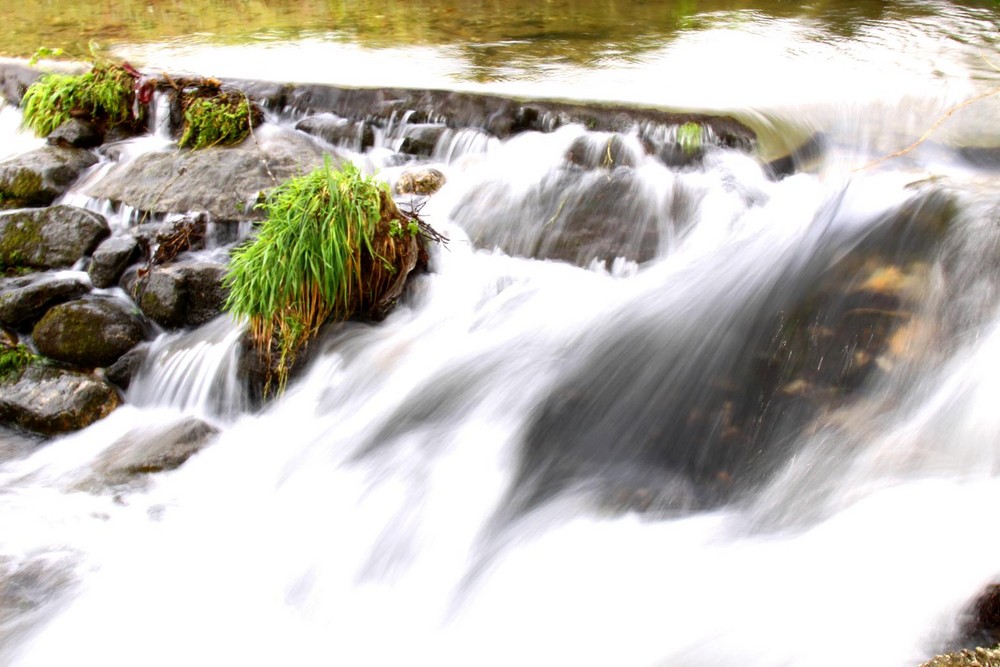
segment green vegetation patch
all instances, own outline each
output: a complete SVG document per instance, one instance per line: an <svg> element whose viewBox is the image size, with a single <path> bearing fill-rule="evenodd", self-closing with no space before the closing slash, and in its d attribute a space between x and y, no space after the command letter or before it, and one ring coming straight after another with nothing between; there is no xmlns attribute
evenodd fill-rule
<svg viewBox="0 0 1000 667"><path fill-rule="evenodd" d="M22 100L24 123L40 136L46 136L74 116L81 115L103 123L110 127L139 122L133 115L134 88L135 78L130 69L121 65L100 62L94 64L91 70L82 74L46 73L28 88Z"/></svg>
<svg viewBox="0 0 1000 667"><path fill-rule="evenodd" d="M686 155L691 155L697 151L702 145L702 128L698 123L692 122L688 122L678 127L677 136L678 143Z"/></svg>
<svg viewBox="0 0 1000 667"><path fill-rule="evenodd" d="M240 143L247 137L253 126L259 124L262 115L258 108L249 101L246 96L238 92L221 92L208 97L191 97L186 101L184 111L184 129L178 146L198 149L221 145L231 145Z"/></svg>
<svg viewBox="0 0 1000 667"><path fill-rule="evenodd" d="M254 240L234 250L224 282L229 291L224 307L236 317L247 320L249 337L258 351L270 362L273 348L279 355L275 373L280 392L298 350L309 341L328 318L339 320L378 309L416 261L418 224L397 209L384 184L363 175L353 164L347 163L339 170L332 170L328 160L323 166L306 175L289 180L272 191L261 207L268 215Z"/></svg>
<svg viewBox="0 0 1000 667"><path fill-rule="evenodd" d="M20 373L25 368L39 358L24 344L6 345L0 344L0 381L7 381L15 379Z"/></svg>

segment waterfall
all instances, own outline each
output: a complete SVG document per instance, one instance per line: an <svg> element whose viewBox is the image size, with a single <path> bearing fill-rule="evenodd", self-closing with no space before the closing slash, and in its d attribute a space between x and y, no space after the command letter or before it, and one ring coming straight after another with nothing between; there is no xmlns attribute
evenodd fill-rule
<svg viewBox="0 0 1000 667"><path fill-rule="evenodd" d="M678 143L678 126L633 123L600 130L546 116L544 127L501 139L480 128L446 128L430 156L407 164L440 168L448 182L421 202L420 215L449 241L431 247L428 270L411 278L399 302L383 321L328 324L309 348L308 361L280 397L261 405L249 395L240 372L242 324L224 315L195 330L161 333L150 345L120 409L80 432L43 441L0 433L0 665L38 667L76 662L110 665L461 665L913 667L938 652L964 644L971 604L1000 577L1000 537L990 527L1000 499L1000 379L1000 203L995 172L970 165L944 144L868 169L854 169L881 151L881 103L845 115L809 170L778 178L756 154L726 146L705 128L699 154L664 157L664 146ZM367 152L348 155L388 180L402 167L388 159L402 143L413 111L394 112ZM183 465L125 478L112 473L132 451L169 442L198 445ZM117 233L135 222L133 211L71 192L61 201L105 212ZM171 146L158 123L156 133L122 145L119 161ZM828 106L803 120L806 130L822 129L837 109ZM9 107L1 108L0 135L21 141ZM774 131L784 113L760 114L761 126ZM104 163L83 178L101 179Z"/></svg>

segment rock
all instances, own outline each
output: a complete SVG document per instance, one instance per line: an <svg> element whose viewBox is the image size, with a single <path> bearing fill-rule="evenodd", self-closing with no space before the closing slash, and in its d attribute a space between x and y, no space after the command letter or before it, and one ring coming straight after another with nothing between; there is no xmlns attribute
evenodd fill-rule
<svg viewBox="0 0 1000 667"><path fill-rule="evenodd" d="M187 152L169 152L148 153L130 162L113 167L106 177L88 188L87 195L126 204L144 212L162 214L176 212L207 213L215 222L263 219L263 213L253 207L259 194L294 176L304 174L323 164L324 155L332 155L307 136L290 130L267 128L256 132L256 141L249 140L238 146L226 148L220 147ZM333 154L332 165L336 168L343 159Z"/></svg>
<svg viewBox="0 0 1000 667"><path fill-rule="evenodd" d="M453 220L468 231L470 237L478 247L499 248L512 255L567 261L583 267L595 260L610 261L620 258L643 263L656 256L662 228L669 224L669 214L660 198L650 193L633 169L618 169L608 172L567 169L556 178L541 182L525 194L503 183L487 182L480 188L471 188L451 212ZM526 201L536 208L531 218L545 221L527 226L523 213Z"/></svg>
<svg viewBox="0 0 1000 667"><path fill-rule="evenodd" d="M118 236L107 238L93 251L92 258L87 270L94 287L103 289L114 286L121 277L124 271L129 265L138 260L141 256L139 243L133 236Z"/></svg>
<svg viewBox="0 0 1000 667"><path fill-rule="evenodd" d="M393 190L398 194L407 194L430 195L436 193L446 183L446 176L440 171L433 168L425 168L405 171L398 177Z"/></svg>
<svg viewBox="0 0 1000 667"><path fill-rule="evenodd" d="M634 148L629 146L621 134L615 133L605 136L589 134L578 137L571 145L566 155L567 163L586 169L615 169L621 167L634 167L638 164L639 156Z"/></svg>
<svg viewBox="0 0 1000 667"><path fill-rule="evenodd" d="M53 146L45 146L0 162L0 199L16 201L22 206L45 206L51 204L54 199L64 193L69 187L84 171L98 161L96 156L84 149Z"/></svg>
<svg viewBox="0 0 1000 667"><path fill-rule="evenodd" d="M765 169L769 176L776 180L793 174L817 162L826 151L828 140L822 133L816 133L799 145L791 150L787 155L773 159L765 164Z"/></svg>
<svg viewBox="0 0 1000 667"><path fill-rule="evenodd" d="M152 428L137 428L123 436L104 451L92 465L96 479L106 484L120 484L128 482L141 475L175 469L203 447L219 430L197 418L187 417L176 423Z"/></svg>
<svg viewBox="0 0 1000 667"><path fill-rule="evenodd" d="M30 276L0 281L0 324L19 331L27 331L54 305L79 298L90 291L90 285L84 280L77 277L46 274L38 274Z"/></svg>
<svg viewBox="0 0 1000 667"><path fill-rule="evenodd" d="M146 328L133 307L120 300L108 298L87 298L54 306L35 326L32 334L37 350L44 356L73 365L90 368L108 366L140 342L146 339Z"/></svg>
<svg viewBox="0 0 1000 667"><path fill-rule="evenodd" d="M104 138L93 122L80 118L72 118L48 135L47 141L49 145L67 148L93 148L98 146L103 142Z"/></svg>
<svg viewBox="0 0 1000 667"><path fill-rule="evenodd" d="M374 145L374 132L371 126L362 121L353 121L328 113L306 117L294 125L296 129L318 137L333 145L346 147L353 150L362 151L366 150Z"/></svg>
<svg viewBox="0 0 1000 667"><path fill-rule="evenodd" d="M110 229L105 219L99 214L72 206L59 205L43 209L28 209L0 212L0 265L42 268L65 268L70 267L93 250L99 242L110 234Z"/></svg>
<svg viewBox="0 0 1000 667"><path fill-rule="evenodd" d="M107 380L124 391L128 389L132 379L140 369L148 356L149 348L148 343L141 343L120 357L117 361L105 368L104 376Z"/></svg>
<svg viewBox="0 0 1000 667"><path fill-rule="evenodd" d="M429 157L433 154L438 141L447 129L446 125L436 124L412 124L405 127L403 139L398 152L410 155Z"/></svg>
<svg viewBox="0 0 1000 667"><path fill-rule="evenodd" d="M120 404L120 397L111 385L91 375L52 367L28 366L17 379L5 385L0 395L0 422L45 435L54 435L79 430L108 415Z"/></svg>
<svg viewBox="0 0 1000 667"><path fill-rule="evenodd" d="M147 317L167 328L192 327L199 326L219 315L226 295L221 283L227 269L223 265L207 263L188 263L153 269L147 276L138 280L131 293L137 294L137 303Z"/></svg>
<svg viewBox="0 0 1000 667"><path fill-rule="evenodd" d="M967 649L938 656L922 664L921 667L1000 667L1000 647L992 648L981 648Z"/></svg>

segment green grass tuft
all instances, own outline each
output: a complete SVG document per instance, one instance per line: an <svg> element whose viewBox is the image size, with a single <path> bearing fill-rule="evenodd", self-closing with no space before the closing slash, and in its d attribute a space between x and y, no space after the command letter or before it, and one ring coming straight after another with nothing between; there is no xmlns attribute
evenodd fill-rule
<svg viewBox="0 0 1000 667"><path fill-rule="evenodd" d="M257 349L270 359L272 345L280 355L277 366L278 391L282 390L297 351L317 333L320 326L330 317L341 321L377 304L410 254L415 252L414 227L396 208L383 184L363 174L350 162L337 171L331 169L328 160L323 166L306 175L289 180L272 191L261 207L268 215L254 240L234 250L224 282L229 291L224 308L236 317L247 321L249 334Z"/></svg>
<svg viewBox="0 0 1000 667"><path fill-rule="evenodd" d="M50 73L44 75L27 89L22 101L24 124L32 129L40 136L46 136L78 113L106 123L109 127L133 123L134 78L123 66L106 63L97 63L87 73L77 75Z"/></svg>

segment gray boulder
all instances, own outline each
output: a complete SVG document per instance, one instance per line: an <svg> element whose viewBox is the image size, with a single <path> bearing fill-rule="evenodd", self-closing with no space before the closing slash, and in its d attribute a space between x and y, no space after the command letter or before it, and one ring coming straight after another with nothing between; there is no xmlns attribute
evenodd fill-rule
<svg viewBox="0 0 1000 667"><path fill-rule="evenodd" d="M206 212L214 221L254 220L263 218L263 214L253 207L259 194L294 176L306 173L323 164L324 154L331 154L308 136L289 130L269 130L235 147L220 147L191 151L174 151L145 154L133 161L112 168L106 177L88 188L87 195L126 204L142 211L156 214ZM343 160L334 154L332 161L335 168Z"/></svg>
<svg viewBox="0 0 1000 667"><path fill-rule="evenodd" d="M120 236L106 239L94 250L88 272L94 287L99 288L107 288L115 285L127 267L133 262L138 260L141 254L139 242L133 236Z"/></svg>
<svg viewBox="0 0 1000 667"><path fill-rule="evenodd" d="M194 327L202 325L215 317L220 313L226 294L222 286L222 280L226 270L223 265L208 263L187 263L155 268L144 277L137 280L133 289L137 302L145 315L162 326L169 328Z"/></svg>
<svg viewBox="0 0 1000 667"><path fill-rule="evenodd" d="M53 200L65 192L74 181L88 168L98 161L97 157L88 150L49 145L14 157L0 163L0 199L22 206L43 206L51 204Z"/></svg>
<svg viewBox="0 0 1000 667"><path fill-rule="evenodd" d="M90 287L85 280L74 276L63 276L48 274L39 274L0 281L0 324L20 331L29 330L46 312L52 306L81 297L90 291Z"/></svg>
<svg viewBox="0 0 1000 667"><path fill-rule="evenodd" d="M28 209L0 212L0 265L39 268L65 268L70 267L93 250L99 242L110 234L110 228L102 215L76 207L60 205L42 209Z"/></svg>
<svg viewBox="0 0 1000 667"><path fill-rule="evenodd" d="M140 342L146 339L146 328L142 320L133 307L120 300L105 298L86 298L54 306L35 326L32 334L38 352L47 357L70 364L91 368L108 366Z"/></svg>
<svg viewBox="0 0 1000 667"><path fill-rule="evenodd" d="M0 395L0 422L45 435L54 435L79 430L106 416L120 405L120 397L111 385L91 375L52 367L29 366L16 379L5 384Z"/></svg>

